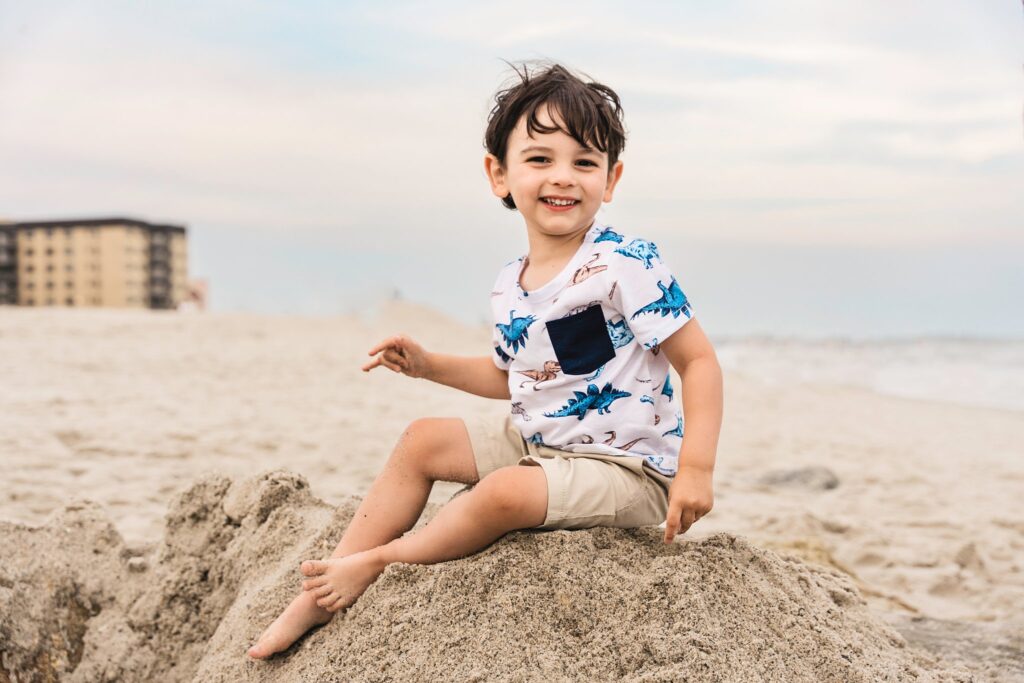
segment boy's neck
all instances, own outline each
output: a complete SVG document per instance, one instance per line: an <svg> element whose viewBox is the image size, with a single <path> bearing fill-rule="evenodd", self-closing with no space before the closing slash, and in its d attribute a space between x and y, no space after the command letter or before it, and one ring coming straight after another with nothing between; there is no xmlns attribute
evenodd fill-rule
<svg viewBox="0 0 1024 683"><path fill-rule="evenodd" d="M540 234L538 231L528 228L528 237L529 251L527 257L529 263L535 266L556 266L560 268L576 253L583 242L587 233L593 226L594 222L593 218L586 226L574 232L563 235L556 236Z"/></svg>

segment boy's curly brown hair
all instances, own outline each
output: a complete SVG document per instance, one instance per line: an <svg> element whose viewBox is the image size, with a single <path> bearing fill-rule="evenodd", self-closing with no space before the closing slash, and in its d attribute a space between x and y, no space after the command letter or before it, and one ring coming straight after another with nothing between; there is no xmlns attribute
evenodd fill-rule
<svg viewBox="0 0 1024 683"><path fill-rule="evenodd" d="M508 140L519 121L525 115L528 133L551 133L560 130L573 138L582 145L607 153L610 172L625 147L626 133L619 96L612 89L585 76L581 78L559 64L535 64L532 70L526 62L519 67L509 64L519 78L518 82L496 93L494 106L490 112L484 140L484 147L505 166ZM542 106L548 107L551 115L557 114L563 125L545 126L538 121L537 112ZM509 210L517 207L509 194L501 200Z"/></svg>

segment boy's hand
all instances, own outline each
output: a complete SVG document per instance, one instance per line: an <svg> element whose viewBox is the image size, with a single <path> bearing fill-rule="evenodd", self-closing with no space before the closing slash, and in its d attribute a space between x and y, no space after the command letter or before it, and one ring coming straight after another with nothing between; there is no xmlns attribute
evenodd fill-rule
<svg viewBox="0 0 1024 683"><path fill-rule="evenodd" d="M376 367L381 365L395 372L401 373L414 378L421 378L427 376L429 363L427 353L418 343L403 335L399 335L390 338L380 343L367 353L372 356L378 354L374 359L362 367L363 372L367 372Z"/></svg>
<svg viewBox="0 0 1024 683"><path fill-rule="evenodd" d="M680 467L671 484L669 494L669 503L664 540L665 543L671 543L677 533L683 534L698 520L710 511L713 505L712 470L693 467Z"/></svg>

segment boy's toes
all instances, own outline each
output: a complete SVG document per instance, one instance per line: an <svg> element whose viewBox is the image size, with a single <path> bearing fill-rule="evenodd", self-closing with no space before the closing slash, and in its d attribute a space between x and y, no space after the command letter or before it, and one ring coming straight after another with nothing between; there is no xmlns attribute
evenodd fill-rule
<svg viewBox="0 0 1024 683"><path fill-rule="evenodd" d="M317 601L317 605L323 608L326 608L334 603L340 597L337 593L332 591L324 597L319 598Z"/></svg>
<svg viewBox="0 0 1024 683"><path fill-rule="evenodd" d="M345 601L339 598L332 604L326 607L325 610L331 613L334 613L340 610L346 606Z"/></svg>
<svg viewBox="0 0 1024 683"><path fill-rule="evenodd" d="M332 587L328 585L325 585L318 588L311 590L311 592L315 599L322 598L330 594L334 591Z"/></svg>
<svg viewBox="0 0 1024 683"><path fill-rule="evenodd" d="M304 575L312 577L312 576L316 576L324 573L328 567L327 563L323 561L313 560L307 560L300 565L300 569Z"/></svg>
<svg viewBox="0 0 1024 683"><path fill-rule="evenodd" d="M311 579L304 580L302 583L303 590L312 590L320 587L325 585L327 581L326 577L322 576Z"/></svg>

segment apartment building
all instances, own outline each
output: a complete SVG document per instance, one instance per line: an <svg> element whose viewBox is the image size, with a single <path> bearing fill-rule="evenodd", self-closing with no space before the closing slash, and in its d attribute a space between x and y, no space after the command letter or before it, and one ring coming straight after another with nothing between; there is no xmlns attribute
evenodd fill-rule
<svg viewBox="0 0 1024 683"><path fill-rule="evenodd" d="M153 308L161 309L174 308L185 299L187 291L187 247L185 226L157 224L126 218L102 218L94 219L0 223L0 305Z"/></svg>

